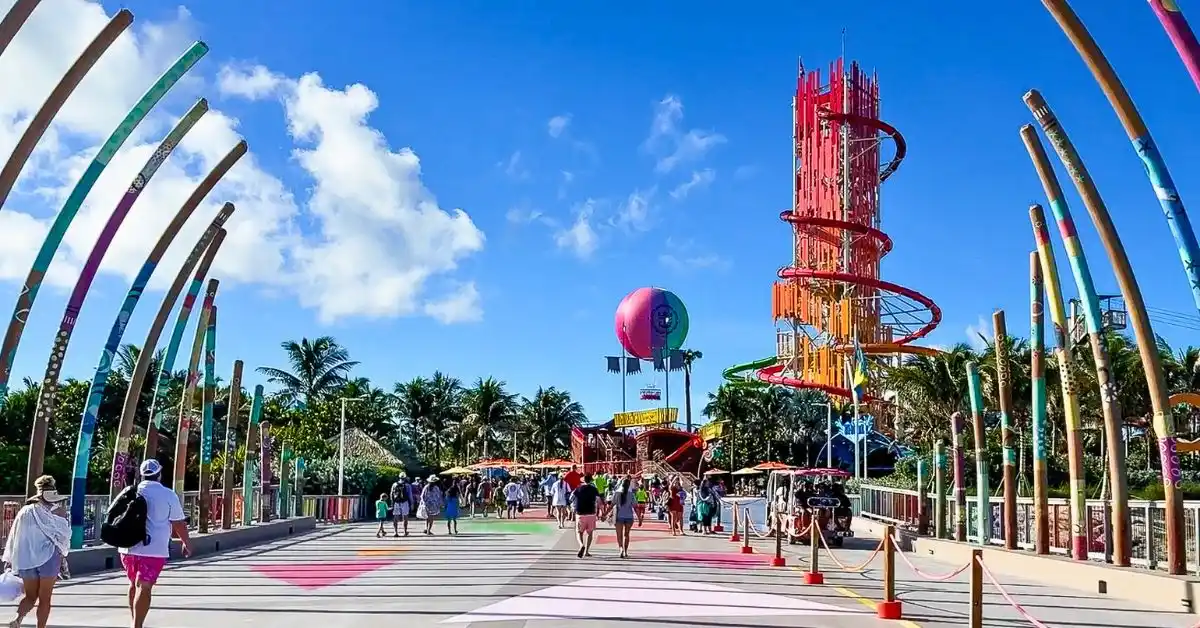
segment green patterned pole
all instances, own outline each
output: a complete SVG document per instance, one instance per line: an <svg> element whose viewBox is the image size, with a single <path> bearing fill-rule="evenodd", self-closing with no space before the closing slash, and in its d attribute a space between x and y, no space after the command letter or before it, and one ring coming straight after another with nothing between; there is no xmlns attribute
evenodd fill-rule
<svg viewBox="0 0 1200 628"><path fill-rule="evenodd" d="M254 390L251 410L247 428L244 455L242 489L243 499L242 526L249 526L253 520L253 512L255 504L254 493L254 479L257 475L255 463L257 455L255 451L259 425L263 404L263 385L257 385Z"/></svg>
<svg viewBox="0 0 1200 628"><path fill-rule="evenodd" d="M199 504L200 516L199 531L207 534L211 513L211 474L214 421L214 408L216 383L215 366L216 331L218 308L215 304L210 310L205 337L205 379L202 398L201 446L199 468Z"/></svg>
<svg viewBox="0 0 1200 628"><path fill-rule="evenodd" d="M304 489L305 478L304 474L306 467L305 461L303 457L296 457L294 466L295 472L294 490L295 496L294 500L296 505L295 516L300 517L305 516L303 505Z"/></svg>
<svg viewBox="0 0 1200 628"><path fill-rule="evenodd" d="M967 542L967 513L965 456L963 443L965 427L965 421L961 412L955 411L951 416L952 449L954 492L954 502L955 506L954 519L954 540L960 542Z"/></svg>
<svg viewBox="0 0 1200 628"><path fill-rule="evenodd" d="M978 541L980 545L988 545L991 537L991 518L989 473L986 451L986 432L984 422L984 405L978 367L975 362L966 362L975 446L977 473L977 485L976 489Z"/></svg>
<svg viewBox="0 0 1200 628"><path fill-rule="evenodd" d="M1050 550L1048 496L1048 476L1046 460L1047 418L1047 395L1045 379L1044 288L1039 254L1036 250L1030 253L1031 301L1031 361L1032 399L1031 403L1033 450L1033 502L1035 529L1035 553L1048 556Z"/></svg>
<svg viewBox="0 0 1200 628"><path fill-rule="evenodd" d="M281 518L287 518L291 516L291 501L290 497L291 485L290 481L291 469L291 450L286 442L281 445L280 462L280 470L279 510Z"/></svg>
<svg viewBox="0 0 1200 628"><path fill-rule="evenodd" d="M927 491L926 486L928 478L925 460L922 458L918 458L916 471L917 477L917 492L918 502L917 506L918 524L917 534L923 536L928 534L928 522L929 514L927 508Z"/></svg>
<svg viewBox="0 0 1200 628"><path fill-rule="evenodd" d="M945 444L941 439L935 444L934 457L934 473L935 501L934 514L935 518L934 527L934 537L940 539L946 538L946 508L947 504L945 486L945 475L946 459Z"/></svg>

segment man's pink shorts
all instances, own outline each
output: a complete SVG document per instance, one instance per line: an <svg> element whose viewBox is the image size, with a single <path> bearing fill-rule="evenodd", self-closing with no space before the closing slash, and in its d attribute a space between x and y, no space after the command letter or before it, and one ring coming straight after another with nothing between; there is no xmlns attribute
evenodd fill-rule
<svg viewBox="0 0 1200 628"><path fill-rule="evenodd" d="M576 527L578 532L582 533L586 533L595 531L597 526L597 515L586 515L580 514L577 518Z"/></svg>
<svg viewBox="0 0 1200 628"><path fill-rule="evenodd" d="M163 557L151 557L122 554L121 559L130 583L142 582L150 584L155 584L165 566L167 559Z"/></svg>

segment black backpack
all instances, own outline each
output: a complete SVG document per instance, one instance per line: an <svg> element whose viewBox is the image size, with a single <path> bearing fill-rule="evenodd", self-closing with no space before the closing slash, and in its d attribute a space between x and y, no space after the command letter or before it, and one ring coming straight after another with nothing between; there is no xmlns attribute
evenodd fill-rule
<svg viewBox="0 0 1200 628"><path fill-rule="evenodd" d="M142 543L149 544L151 539L146 531L147 515L147 503L144 497L138 493L137 486L129 486L120 493L110 506L100 530L100 539L108 545L120 548L131 548Z"/></svg>
<svg viewBox="0 0 1200 628"><path fill-rule="evenodd" d="M403 482L395 482L391 488L391 498L394 503L403 503L408 501L409 497L408 487Z"/></svg>

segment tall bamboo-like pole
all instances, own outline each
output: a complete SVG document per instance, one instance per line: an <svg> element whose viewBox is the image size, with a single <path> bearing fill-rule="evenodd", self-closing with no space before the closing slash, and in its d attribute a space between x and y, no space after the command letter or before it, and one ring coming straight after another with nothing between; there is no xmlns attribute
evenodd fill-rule
<svg viewBox="0 0 1200 628"><path fill-rule="evenodd" d="M200 434L199 479L199 532L204 533L208 532L211 513L211 473L214 421L214 408L216 381L215 366L215 356L218 307L214 304L209 311L205 336L204 379L204 386L202 394L202 420Z"/></svg>
<svg viewBox="0 0 1200 628"><path fill-rule="evenodd" d="M1044 284L1050 308L1055 344L1054 351L1059 370L1066 429L1070 489L1071 521L1071 556L1077 560L1087 560L1086 480L1083 459L1084 454L1081 432L1081 422L1076 383L1071 362L1066 316L1053 249L1050 242L1042 206L1035 204L1028 209L1038 250Z"/></svg>
<svg viewBox="0 0 1200 628"><path fill-rule="evenodd" d="M1195 86L1200 89L1200 44L1178 5L1175 0L1149 0L1149 3L1184 64Z"/></svg>
<svg viewBox="0 0 1200 628"><path fill-rule="evenodd" d="M934 471L935 501L934 516L935 522L933 532L934 538L944 539L946 535L946 505L945 478L946 456L944 439L940 439L935 443L934 458Z"/></svg>
<svg viewBox="0 0 1200 628"><path fill-rule="evenodd" d="M1005 549L1017 550L1017 458L1015 445L1016 440L1012 425L1010 357L1005 317L1003 310L996 310L993 314L993 321L996 367L1001 422L1003 487L1003 504L1002 519Z"/></svg>
<svg viewBox="0 0 1200 628"><path fill-rule="evenodd" d="M186 283L189 276L234 210L232 203L226 203L211 222L185 260L164 297L142 344L129 382L120 417L111 473L110 482L113 498L123 488L130 457L129 448L137 407L144 389L145 378L156 355L156 347L167 319ZM246 143L240 140L214 167L197 186L185 202L181 211L193 212L229 170L246 152Z"/></svg>
<svg viewBox="0 0 1200 628"><path fill-rule="evenodd" d="M21 29L32 13L40 5L41 0L17 0L0 23L0 56L5 51L17 33Z"/></svg>
<svg viewBox="0 0 1200 628"><path fill-rule="evenodd" d="M1131 566L1131 524L1128 503L1129 496L1125 463L1125 448L1122 436L1124 425L1115 382L1111 370L1110 360L1103 336L1103 324L1098 297L1087 260L1061 187L1039 138L1031 125L1023 125L1020 133L1046 194L1068 257L1074 281L1083 304L1084 318L1099 388L1106 441L1108 481L1112 491L1111 526L1113 542L1112 554L1114 563L1119 566Z"/></svg>
<svg viewBox="0 0 1200 628"><path fill-rule="evenodd" d="M240 419L241 395L241 387L243 371L243 364L242 360L235 360L233 367L233 373L230 385L226 417L226 433L224 446L222 477L222 518L221 523L222 529L231 529L233 521L233 513L234 493L233 488L234 470L234 459L237 447L236 440L237 430ZM243 501L243 509L248 505Z"/></svg>
<svg viewBox="0 0 1200 628"><path fill-rule="evenodd" d="M0 208L4 205L24 166L55 117L85 76L117 39L133 22L133 14L122 8L108 23L69 68L28 124L0 172ZM19 9L33 10L37 3L24 2L13 7L5 18L6 24L11 16L23 22ZM3 40L3 35L8 34L10 41L16 30L6 34L0 28L0 53L9 41Z"/></svg>
<svg viewBox="0 0 1200 628"><path fill-rule="evenodd" d="M143 459L154 458L158 452L158 435L167 417L167 409L159 406L163 403L172 377L174 366L191 312L204 285L204 280L227 234L226 229L220 229L207 249L195 273L181 306L158 373L150 408ZM136 409L136 399L131 406L127 398L122 420L125 413L134 413Z"/></svg>
<svg viewBox="0 0 1200 628"><path fill-rule="evenodd" d="M967 378L974 439L977 471L977 485L976 490L978 541L980 545L989 545L991 538L992 527L991 522L990 488L986 441L986 431L984 421L984 405L978 367L975 362L966 362Z"/></svg>
<svg viewBox="0 0 1200 628"><path fill-rule="evenodd" d="M1200 248L1182 201L1164 161L1146 125L1129 94L1095 41L1084 25L1065 0L1043 0L1044 5L1070 40L1099 84L1144 166L1178 249L1196 307L1200 309Z"/></svg>
<svg viewBox="0 0 1200 628"><path fill-rule="evenodd" d="M218 279L209 279L207 288L193 342L187 373L187 377L180 405L175 447L173 483L173 489L182 500L185 484L188 442L190 435L193 403L196 389L199 382L199 368L210 317L219 283Z"/></svg>
<svg viewBox="0 0 1200 628"><path fill-rule="evenodd" d="M963 448L963 434L965 427L965 421L961 412L954 412L951 416L952 451L953 469L953 498L955 506L954 513L954 540L964 543L967 539L967 510L965 476L965 458Z"/></svg>
<svg viewBox="0 0 1200 628"><path fill-rule="evenodd" d="M254 494L255 460L257 456L256 445L260 420L264 398L264 390L262 385L257 385L254 390L245 443L242 487L243 501L242 526L249 526L252 521L255 502L253 498Z"/></svg>
<svg viewBox="0 0 1200 628"><path fill-rule="evenodd" d="M1044 318L1044 286L1039 255L1036 250L1030 253L1031 349L1031 379L1032 399L1031 403L1033 454L1034 546L1037 554L1048 555L1050 551L1048 511L1048 477L1046 460L1047 416L1047 397L1044 367L1045 349Z"/></svg>
<svg viewBox="0 0 1200 628"><path fill-rule="evenodd" d="M84 539L84 510L89 464L96 423L107 385L114 356L119 349L127 324L140 300L141 296L168 247L195 209L184 204L170 221L150 252L127 292L107 337L86 398L75 455L75 467L70 504L73 548L82 548ZM201 99L184 115L146 164L122 200L106 228L114 237L120 223L150 179L176 146L208 110L207 100Z"/></svg>
<svg viewBox="0 0 1200 628"><path fill-rule="evenodd" d="M153 176L207 109L207 103L192 109L164 138L136 176L107 219L81 269L62 316L40 385L31 442L39 441L40 449L31 448L28 483L32 484L41 473L40 465L44 456L44 435L37 434L38 426L47 426L56 404L62 365L82 307L101 263L121 226ZM106 382L114 350L112 343L114 334L110 333L87 400L77 442L73 478L73 493L71 508L75 542L82 547L84 502L90 453L96 418L103 393L103 384L97 386L96 381ZM124 330L124 325L118 318L117 329L117 343ZM121 310L130 307L131 300L126 298ZM33 465L35 456L38 468Z"/></svg>
<svg viewBox="0 0 1200 628"><path fill-rule="evenodd" d="M271 468L273 443L270 433L270 425L268 421L261 421L259 425L260 430L259 439L259 467L261 487L260 496L261 501L260 522L264 523L270 521L271 503L269 492L270 485L272 478Z"/></svg>
<svg viewBox="0 0 1200 628"><path fill-rule="evenodd" d="M1107 253L1128 311L1128 318L1133 329L1147 383L1152 412L1153 427L1159 444L1166 510L1168 569L1172 575L1186 574L1184 511L1180 489L1181 473L1171 413L1161 360L1142 295L1121 241L1104 202L1077 151L1055 115L1038 92L1031 90L1023 99L1070 175L1090 215Z"/></svg>
<svg viewBox="0 0 1200 628"><path fill-rule="evenodd" d="M0 349L0 405L4 401L13 362L27 321L44 277L70 225L101 174L123 144L159 101L207 51L207 46L198 42L181 56L150 88L133 107L101 147L85 170L52 223L28 274L8 325ZM27 479L27 494L33 494L32 481L42 473L48 416L35 413L32 429Z"/></svg>

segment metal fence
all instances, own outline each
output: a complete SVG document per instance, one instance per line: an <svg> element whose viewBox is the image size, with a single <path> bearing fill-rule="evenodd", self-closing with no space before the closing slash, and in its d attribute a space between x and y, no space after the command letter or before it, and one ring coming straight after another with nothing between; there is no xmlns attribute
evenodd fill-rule
<svg viewBox="0 0 1200 628"><path fill-rule="evenodd" d="M298 512L298 516L314 517L319 522L347 522L361 520L369 517L371 504L367 498L359 496L310 495L295 496L296 503L282 504L277 487L270 487L264 501L260 488L254 488L251 503L251 520L256 521L271 520L289 517ZM109 495L89 495L85 497L84 534L85 545L97 544L99 527L111 503ZM25 501L25 496L0 495L0 547L5 543L16 514ZM190 529L197 529L200 519L200 496L198 491L184 492L182 503ZM210 529L219 529L224 500L220 490L210 494L209 523ZM242 493L235 490L233 505L233 526L240 526L245 506Z"/></svg>
<svg viewBox="0 0 1200 628"><path fill-rule="evenodd" d="M1129 504L1131 516L1132 564L1151 569L1165 568L1166 546L1165 503L1147 500L1131 500ZM860 487L861 516L913 529L918 526L919 497L916 491L865 485ZM1111 561L1111 530L1109 524L1110 507L1108 500L1086 500L1085 534L1089 558L1098 561ZM1069 499L1053 498L1048 500L1048 513L1051 553L1069 555L1071 530ZM1184 501L1186 538L1185 545L1188 571L1200 574L1200 501ZM1017 498L1017 545L1025 549L1033 549L1034 543L1033 498ZM991 497L989 501L991 529L988 534L988 543L1002 546L1005 540L1002 525L1003 497ZM977 505L974 496L968 494L965 514L968 541L978 542ZM953 535L956 507L948 495L944 516L947 535ZM929 522L929 534L935 531L935 495L925 495L925 512Z"/></svg>

